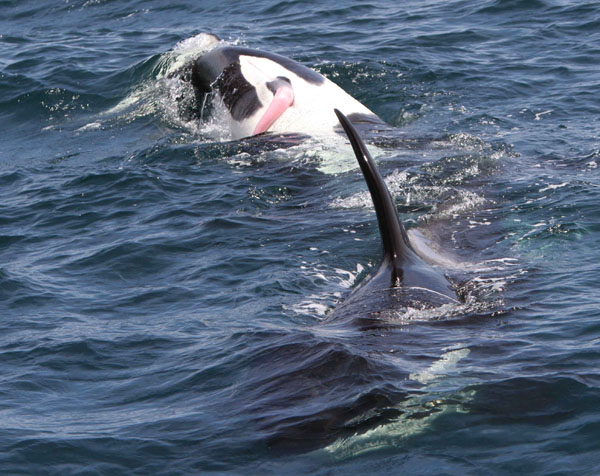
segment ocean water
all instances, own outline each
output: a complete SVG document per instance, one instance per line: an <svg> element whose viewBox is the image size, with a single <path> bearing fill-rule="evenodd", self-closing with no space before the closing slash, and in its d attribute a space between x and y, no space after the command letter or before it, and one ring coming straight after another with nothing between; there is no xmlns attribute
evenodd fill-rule
<svg viewBox="0 0 600 476"><path fill-rule="evenodd" d="M147 475L346 474L597 474L600 470L600 137L600 5L596 2L556 0L405 1L280 1L232 2L68 0L0 0L0 473L5 474ZM349 146L341 136L271 146L231 140L218 107L204 111L176 71L206 48L206 33L216 33L223 41L286 55L326 75L394 127L394 140L368 139L402 217L418 245L443 265L465 302L427 312L404 308L369 328L328 325L325 318L380 261L381 247L374 211Z"/></svg>

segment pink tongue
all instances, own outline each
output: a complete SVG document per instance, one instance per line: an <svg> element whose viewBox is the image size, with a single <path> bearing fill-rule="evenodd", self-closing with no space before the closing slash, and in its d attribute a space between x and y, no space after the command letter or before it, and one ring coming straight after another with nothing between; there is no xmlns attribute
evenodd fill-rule
<svg viewBox="0 0 600 476"><path fill-rule="evenodd" d="M278 88L270 105L265 113L259 121L253 133L255 135L267 131L272 125L294 102L294 94L292 88L289 86L285 85Z"/></svg>

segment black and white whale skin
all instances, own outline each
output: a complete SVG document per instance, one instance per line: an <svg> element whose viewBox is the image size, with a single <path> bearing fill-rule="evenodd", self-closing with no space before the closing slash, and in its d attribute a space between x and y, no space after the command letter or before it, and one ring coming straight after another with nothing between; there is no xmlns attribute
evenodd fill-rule
<svg viewBox="0 0 600 476"><path fill-rule="evenodd" d="M336 109L335 112L350 141L369 190L375 208L383 245L383 258L379 267L372 276L363 281L345 300L332 311L327 320L331 322L344 321L366 321L385 319L385 313L399 311L409 308L424 309L459 302L454 288L441 271L425 262L417 255L399 218L392 198L370 154L355 128L345 115Z"/></svg>
<svg viewBox="0 0 600 476"><path fill-rule="evenodd" d="M236 46L217 46L192 62L191 82L197 94L202 95L214 92L221 98L229 114L231 134L234 140L266 132L281 133L300 133L314 136L333 131L338 123L330 111L335 108L343 109L353 123L364 123L385 126L384 122L370 110L335 84L317 72L291 59L272 53Z"/></svg>

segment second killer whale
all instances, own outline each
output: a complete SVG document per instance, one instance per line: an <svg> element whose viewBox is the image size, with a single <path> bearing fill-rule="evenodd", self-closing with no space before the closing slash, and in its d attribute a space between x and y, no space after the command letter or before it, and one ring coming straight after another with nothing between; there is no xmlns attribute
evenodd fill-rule
<svg viewBox="0 0 600 476"><path fill-rule="evenodd" d="M258 430L271 450L283 453L301 453L316 450L398 420L407 411L401 404L408 399L415 386L405 369L385 360L370 356L378 347L400 348L404 345L420 348L418 341L424 330L420 325L411 333L393 331L397 313L410 308L418 313L448 305L455 306L460 302L454 287L441 270L423 261L416 253L396 210L393 200L374 162L356 129L344 114L336 110L337 118L349 138L374 204L383 246L383 255L379 266L339 303L315 329L296 330L277 333L259 355L247 386L250 398L246 401L249 408L269 406L273 410L269 417L258 422ZM401 359L410 364L414 350L409 350ZM382 334L379 329L390 329Z"/></svg>

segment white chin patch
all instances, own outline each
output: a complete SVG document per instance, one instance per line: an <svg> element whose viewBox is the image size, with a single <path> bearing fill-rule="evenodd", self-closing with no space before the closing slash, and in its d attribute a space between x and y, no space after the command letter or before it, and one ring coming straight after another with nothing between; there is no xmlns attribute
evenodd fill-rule
<svg viewBox="0 0 600 476"><path fill-rule="evenodd" d="M285 77L289 79L294 93L294 102L267 131L284 133L289 132L302 133L314 136L330 135L334 133L334 127L338 125L338 121L333 109L338 107L345 115L356 113L373 114L370 110L345 92L338 86L325 78L323 84L314 84L305 80L278 63L266 58L243 55L239 58L242 75L255 89L262 107L250 117L242 121L231 121L231 131L233 140L252 135L258 123L267 110L273 99L273 92L267 87L267 83L274 81L279 77Z"/></svg>

